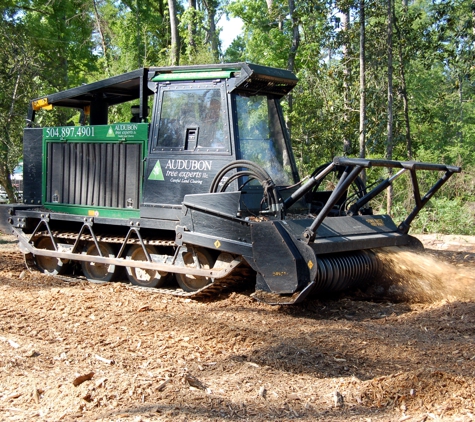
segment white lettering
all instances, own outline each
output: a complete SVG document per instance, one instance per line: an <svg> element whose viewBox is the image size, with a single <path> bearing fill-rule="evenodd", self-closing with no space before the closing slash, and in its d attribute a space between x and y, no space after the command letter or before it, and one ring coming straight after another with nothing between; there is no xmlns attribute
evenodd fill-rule
<svg viewBox="0 0 475 422"><path fill-rule="evenodd" d="M205 170L210 171L212 167L212 161L206 160L180 160L170 159L166 164L165 168L171 170L191 170L195 171L196 170L203 171Z"/></svg>
<svg viewBox="0 0 475 422"><path fill-rule="evenodd" d="M137 125L131 124L119 124L115 125L115 127L116 130L127 131L136 131L137 129Z"/></svg>

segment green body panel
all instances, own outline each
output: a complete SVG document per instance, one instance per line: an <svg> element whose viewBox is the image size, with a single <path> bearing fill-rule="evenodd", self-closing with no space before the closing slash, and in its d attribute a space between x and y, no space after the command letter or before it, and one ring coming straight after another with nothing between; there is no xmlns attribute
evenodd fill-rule
<svg viewBox="0 0 475 422"><path fill-rule="evenodd" d="M118 143L141 144L142 159L146 157L148 145L148 137L149 123L116 123L107 125L79 126L47 127L43 128L43 158L42 203L50 210L64 213L96 217L100 216L110 218L138 218L140 215L138 208L120 208L100 207L46 202L48 157L47 150L48 152L47 144L60 142L75 143Z"/></svg>
<svg viewBox="0 0 475 422"><path fill-rule="evenodd" d="M113 208L103 207L92 207L77 205L50 203L45 203L44 207L52 211L63 213L93 217L118 218L123 219L136 218L140 218L140 211L136 209Z"/></svg>
<svg viewBox="0 0 475 422"><path fill-rule="evenodd" d="M152 78L152 82L177 81L204 80L213 79L229 79L238 69L232 69L230 70L217 70L197 71L193 72L179 71L170 73L166 73L160 74Z"/></svg>

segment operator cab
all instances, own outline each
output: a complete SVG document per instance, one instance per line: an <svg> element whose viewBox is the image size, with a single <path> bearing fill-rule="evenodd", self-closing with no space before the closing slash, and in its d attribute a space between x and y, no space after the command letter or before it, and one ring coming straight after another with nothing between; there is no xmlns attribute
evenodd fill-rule
<svg viewBox="0 0 475 422"><path fill-rule="evenodd" d="M298 81L291 72L248 64L241 63L217 66L194 66L177 71L176 68L160 69L151 76L149 86L156 93L150 138L150 148L146 166L141 216L152 218L168 218L173 218L179 206L176 200L190 194L207 193L214 177L223 166L237 160L249 160L264 168L277 186L290 186L299 180L279 101ZM242 191L241 214L258 212L261 205L262 187L256 180L249 181L243 176L230 189Z"/></svg>

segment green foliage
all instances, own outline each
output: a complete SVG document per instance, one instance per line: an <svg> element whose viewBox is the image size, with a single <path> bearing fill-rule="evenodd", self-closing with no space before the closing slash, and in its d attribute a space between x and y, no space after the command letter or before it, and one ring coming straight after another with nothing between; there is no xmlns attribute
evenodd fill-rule
<svg viewBox="0 0 475 422"><path fill-rule="evenodd" d="M236 44L232 45L230 50L225 57L227 61L233 60L246 61L275 67L286 68L290 46L291 22L285 18L288 13L288 3L281 1L274 1L270 11L265 0L253 1L255 0L237 0L230 3L226 9L231 15L241 18L244 22L244 28L242 37ZM239 44L245 43L245 48L238 48Z"/></svg>
<svg viewBox="0 0 475 422"><path fill-rule="evenodd" d="M300 83L294 94L294 107L291 117L293 131L292 135L295 155L304 173L309 173L316 167L324 162L331 161L334 156L342 154L342 146L341 139L343 128L342 120L340 118L343 106L342 99L337 90L325 83L330 77L330 69L323 65L316 77L304 71L299 72Z"/></svg>
<svg viewBox="0 0 475 422"><path fill-rule="evenodd" d="M0 43L2 47L0 51L0 105L0 184L8 194L10 201L15 201L14 192L11 184L10 175L22 155L21 135L24 124L29 97L34 95L32 83L35 73L35 48L30 39L26 34L24 25L18 18L14 9L2 9L2 25L0 25Z"/></svg>
<svg viewBox="0 0 475 422"><path fill-rule="evenodd" d="M108 76L111 76L146 66L166 65L168 61L168 50L170 41L168 12L160 2L152 2L147 0L139 1L129 1L119 2L111 0L95 0L98 7L95 22L95 38L97 52L101 59L102 68ZM101 78L98 74L95 78Z"/></svg>
<svg viewBox="0 0 475 422"><path fill-rule="evenodd" d="M457 223L474 217L462 204L473 202L475 197L474 183L475 153L475 68L473 64L475 41L472 0L461 0L436 2L417 0L406 6L401 2L396 2L393 14L393 51L394 105L393 160L408 160L409 140L413 159L459 165L465 168L464 172L453 176L433 201L427 219L432 230L462 231L467 224ZM336 9L351 11L348 28L341 25L341 14L335 13L335 3L323 1L298 2L296 11L301 35L296 61L299 84L293 92L293 106L288 115L295 155L302 174L308 174L319 165L343 153L343 140L348 139L353 147L351 155L356 155L359 135L359 20L358 1L336 2ZM226 60L249 60L286 68L291 39L287 2L273 1L270 11L264 1L234 0L226 10L244 21L244 34L232 44L226 53ZM387 4L373 0L365 1L366 69L366 154L374 158L385 158L387 133ZM413 188L406 177L395 182L395 213L406 214L412 205L408 200ZM421 189L428 189L441 175L425 171L421 176ZM387 175L384 169L368 174L370 184ZM404 94L406 94L409 126L404 114ZM439 217L438 212L456 215L461 218ZM385 197L374 207L385 209Z"/></svg>
<svg viewBox="0 0 475 422"><path fill-rule="evenodd" d="M431 233L469 235L475 235L475 226L473 222L475 218L475 203L468 203L464 202L459 199L450 199L440 196L431 200L419 214L413 222L411 226L411 233L419 233L417 234ZM393 210L393 216L396 222L403 221L407 215L407 211L401 204L397 204Z"/></svg>
<svg viewBox="0 0 475 422"><path fill-rule="evenodd" d="M343 141L351 143L350 157L358 154L360 102L359 68L360 15L357 1L303 0L296 2L293 11L287 0L197 0L189 3L177 2L182 64L202 64L216 62L219 49L215 24L223 12L244 20L243 32L224 53L225 62L247 61L282 68L288 67L292 51L296 50L294 68L300 80L290 99L282 101L301 174L308 174L321 164L344 152ZM5 0L1 5L0 57L0 185L8 187L8 175L21 156L21 135L27 108L30 99L146 66L170 65L170 23L168 5L165 0L70 0ZM410 135L412 159L461 165L465 171L452 177L416 225L419 230L445 230L462 231L471 225L460 223L473 214L465 204L475 202L475 88L473 0L432 1L416 0L405 6L403 2L395 2L393 14L394 138L393 159L404 160L408 158L408 130ZM375 0L365 0L366 51L366 155L376 158L385 157L387 137L387 3ZM79 114L75 111L54 110L37 114L36 123L43 125L78 124ZM406 195L412 189L405 177L395 182L394 213L405 212L411 207ZM128 105L114 107L110 114L114 121L129 120L130 109ZM421 187L430 186L438 176L427 172L421 179ZM368 175L370 183L386 176L385 171L379 170ZM349 11L349 26L341 24L345 11ZM404 98L407 98L409 129L404 112ZM299 31L298 41L293 31L297 23ZM385 208L383 199L376 207Z"/></svg>
<svg viewBox="0 0 475 422"><path fill-rule="evenodd" d="M41 75L42 88L46 90L59 90L78 85L84 81L89 71L94 68L95 62L93 51L94 46L91 36L93 28L93 24L87 5L82 0L75 0L64 2L41 0L24 0L17 3L17 11L19 18L22 22L32 44L38 54L35 59L43 71Z"/></svg>

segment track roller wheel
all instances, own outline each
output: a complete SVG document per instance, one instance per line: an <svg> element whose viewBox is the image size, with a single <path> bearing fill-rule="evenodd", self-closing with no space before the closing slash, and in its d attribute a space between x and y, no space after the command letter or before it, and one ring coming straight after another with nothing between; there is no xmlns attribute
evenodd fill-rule
<svg viewBox="0 0 475 422"><path fill-rule="evenodd" d="M64 274L67 270L69 260L64 260L57 258L39 255L34 255L28 254L25 256L25 260L27 267L31 270L36 268L41 272L50 275L57 275ZM34 243L37 249L54 250L54 247L52 241L49 237L43 237Z"/></svg>
<svg viewBox="0 0 475 422"><path fill-rule="evenodd" d="M170 274L166 272L161 272L153 270L134 267L126 267L128 280L134 285L149 287L161 287L170 279ZM132 245L129 249L126 255L126 259L138 261L147 261L147 258L141 245ZM152 246L146 246L146 249L149 255L157 254L156 248Z"/></svg>
<svg viewBox="0 0 475 422"><path fill-rule="evenodd" d="M209 269L213 267L215 260L207 250L202 248L195 248L193 249L186 249L182 253L183 261L186 267L192 268ZM176 277L177 281L181 289L187 292L194 292L204 287L212 282L212 278L201 276L196 276L189 274L178 274L177 272Z"/></svg>
<svg viewBox="0 0 475 422"><path fill-rule="evenodd" d="M91 262L81 261L81 267L84 275L88 281L96 283L105 283L113 280L116 273L117 266L113 265L103 264ZM110 244L104 243L98 243L103 257L115 257L114 249ZM86 254L92 256L98 256L99 254L95 244L91 243L87 245Z"/></svg>

